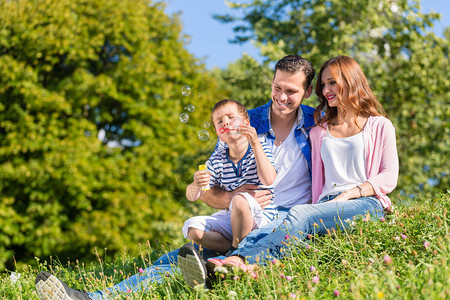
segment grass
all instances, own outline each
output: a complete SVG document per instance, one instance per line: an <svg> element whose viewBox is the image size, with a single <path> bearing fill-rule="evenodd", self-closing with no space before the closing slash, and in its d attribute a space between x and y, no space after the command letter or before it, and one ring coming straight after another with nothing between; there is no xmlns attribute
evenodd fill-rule
<svg viewBox="0 0 450 300"><path fill-rule="evenodd" d="M284 259L271 261L259 269L256 277L241 274L229 276L216 285L214 290L191 289L185 285L180 274L168 275L164 283L152 287L147 292L129 293L116 297L116 299L332 299L336 298L349 299L450 299L450 270L449 266L450 250L449 222L448 213L450 196L448 192L431 197L419 197L414 204L404 205L399 202L394 213L389 215L381 222L346 220L351 224L352 230L331 232L328 236L313 238L307 250L300 242L290 238L286 240L290 250ZM84 264L76 261L63 265L55 260L39 262L37 269L30 267L14 271L21 274L17 281L12 280L10 271L4 272L0 279L0 299L38 299L35 292L34 281L38 271L48 270L63 279L69 286L92 291L105 289L138 272L140 268L145 268L161 254L172 249L168 249L162 244L153 249L149 243L142 247L141 255L133 258L124 251L121 258L110 261L100 257L96 263Z"/></svg>

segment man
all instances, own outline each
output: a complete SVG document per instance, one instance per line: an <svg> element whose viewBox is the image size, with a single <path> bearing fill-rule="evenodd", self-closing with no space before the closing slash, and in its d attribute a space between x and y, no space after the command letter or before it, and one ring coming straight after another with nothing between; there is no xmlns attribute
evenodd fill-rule
<svg viewBox="0 0 450 300"><path fill-rule="evenodd" d="M295 55L288 55L277 62L271 86L272 91L271 95L272 99L269 103L249 111L250 121L251 126L255 128L260 138L271 146L278 171L274 186L276 196L274 203L279 209L279 216L278 220L252 232L239 243L239 248L232 254L238 254L246 257L253 258L261 254L259 250L251 253L245 249L246 242L257 243L259 237L268 236L283 220L290 208L296 205L311 203L311 153L308 138L309 129L314 125L313 114L314 108L302 105L303 99L308 98L312 92L312 83L315 73L311 63L302 57ZM188 285L203 284L206 280L206 268L204 259L218 255L214 252L206 250L199 252L191 245L187 244L179 250L175 250L164 255L142 273L135 275L107 290L88 293L73 289L64 284L60 279L46 272L41 272L36 279L36 286L37 292L41 299L55 299L52 295L64 295L71 299L105 299L111 294L130 291L139 291L156 282L162 282L165 272L172 273L177 269L172 267L178 263ZM228 208L233 194L237 192L248 192L255 198L262 207L270 203L271 194L268 190L257 190L258 186L246 185L231 193L215 187L203 195L201 200L212 207L220 209ZM234 260L236 256L232 256L226 260Z"/></svg>
<svg viewBox="0 0 450 300"><path fill-rule="evenodd" d="M308 98L312 92L312 83L315 73L310 62L300 56L290 55L278 61L275 67L275 72L272 82L272 101L260 107L248 111L251 125L255 128L260 138L271 147L278 173L274 183L275 197L274 204L279 210L279 219L251 233L239 243L239 247L227 258L220 262L244 268L242 256L246 258L248 262L255 263L257 258L265 250L269 249L267 242L274 229L280 225L290 209L296 205L310 203L311 197L311 153L308 138L309 129L314 125L313 114L314 108L302 105L303 99ZM180 249L178 256L178 264L187 284L192 286L206 282L206 263L201 259L197 250L191 244L187 244ZM257 186L247 186L232 192L227 192L218 187L214 188L200 199L210 206L222 209L228 207L234 192L250 192L257 199L261 206L267 205L270 199L265 191L256 191ZM262 237L266 237L263 243L257 243Z"/></svg>

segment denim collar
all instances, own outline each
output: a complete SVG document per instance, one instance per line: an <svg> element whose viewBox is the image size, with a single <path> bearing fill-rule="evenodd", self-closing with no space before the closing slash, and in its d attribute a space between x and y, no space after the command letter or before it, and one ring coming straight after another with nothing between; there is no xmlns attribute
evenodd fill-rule
<svg viewBox="0 0 450 300"><path fill-rule="evenodd" d="M271 126L271 111L272 99L271 101L262 107L262 111L261 116L260 123L258 127L257 133L259 134L268 133L274 137L275 135ZM297 121L296 119L297 124L296 129L300 129L304 126L304 122L303 113L301 106L297 109Z"/></svg>

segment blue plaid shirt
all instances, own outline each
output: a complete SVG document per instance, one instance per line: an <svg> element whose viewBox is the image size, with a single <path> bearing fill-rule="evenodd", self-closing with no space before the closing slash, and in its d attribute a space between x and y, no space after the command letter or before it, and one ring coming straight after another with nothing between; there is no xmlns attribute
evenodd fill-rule
<svg viewBox="0 0 450 300"><path fill-rule="evenodd" d="M298 122L297 127L295 130L295 138L308 164L308 169L311 179L311 151L309 139L309 132L311 127L315 125L313 116L314 108L304 105L300 105L301 110L298 111ZM264 137L266 143L272 148L275 140L275 136L270 123L270 112L272 101L269 101L267 104L248 111L251 126L255 128L260 137Z"/></svg>

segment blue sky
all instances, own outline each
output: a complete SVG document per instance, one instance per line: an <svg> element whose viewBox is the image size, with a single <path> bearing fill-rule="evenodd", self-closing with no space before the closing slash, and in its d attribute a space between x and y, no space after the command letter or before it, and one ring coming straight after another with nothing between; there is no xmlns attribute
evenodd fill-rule
<svg viewBox="0 0 450 300"><path fill-rule="evenodd" d="M233 25L227 24L223 24L213 19L212 15L225 13L236 14L236 12L228 8L223 0L165 0L168 5L166 9L166 13L181 12L181 19L183 26L183 32L191 37L191 39L186 48L198 58L202 58L208 69L216 66L224 69L229 63L234 61L241 57L243 53L247 53L257 59L259 58L259 52L249 41L243 45L232 44L227 42L235 36L232 30ZM442 36L445 28L450 25L450 0L421 0L421 4L423 12L428 12L432 9L442 15L440 22L436 23L433 29L437 35Z"/></svg>

